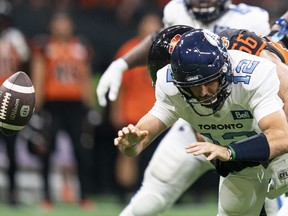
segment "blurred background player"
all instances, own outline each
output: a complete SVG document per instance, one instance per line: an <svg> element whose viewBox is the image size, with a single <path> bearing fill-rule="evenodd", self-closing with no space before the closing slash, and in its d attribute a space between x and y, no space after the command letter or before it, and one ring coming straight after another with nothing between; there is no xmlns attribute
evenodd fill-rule
<svg viewBox="0 0 288 216"><path fill-rule="evenodd" d="M271 40L275 42L280 42L284 46L287 48L288 48L288 11L284 14L274 22L271 28L271 32L269 34Z"/></svg>
<svg viewBox="0 0 288 216"><path fill-rule="evenodd" d="M204 173L212 168L207 162L205 158L197 157L189 157L182 151L187 144L195 141L195 137L189 124L180 119L171 129L168 134L169 138L163 139L153 157L145 173L145 178L141 188L120 215L122 216L135 215L156 215L170 207L190 185L194 182ZM183 24L198 28L206 28L216 33L224 29L231 28L243 28L255 31L256 33L266 35L270 32L269 15L266 11L258 7L253 7L245 4L233 5L231 1L223 0L207 0L203 1L189 0L184 1L170 1L164 9L164 13L163 22L165 27L179 24ZM105 106L106 102L105 96L109 89L108 97L112 101L116 99L118 92L118 88L122 78L123 71L129 68L146 63L149 49L152 42L151 35L143 40L135 49L111 63L101 78L97 88L97 94L100 105ZM184 164L190 164L189 168ZM252 18L257 16L257 20ZM183 167L187 167L184 169L179 169Z"/></svg>
<svg viewBox="0 0 288 216"><path fill-rule="evenodd" d="M93 99L93 93L91 85L91 74L90 67L91 53L89 48L82 38L75 35L71 16L66 11L56 11L52 16L49 24L50 34L46 36L39 36L34 40L33 51L33 56L31 66L32 79L36 90L36 111L40 112L45 111L51 118L51 122L48 128L48 137L45 153L40 155L43 162L43 169L42 173L44 182L44 196L43 207L48 209L53 207L51 195L51 188L49 180L50 166L50 158L56 147L55 144L56 136L60 130L64 131L68 134L71 141L73 151L73 155L75 159L77 176L79 180L79 203L82 208L89 210L94 208L93 204L86 198L87 192L84 180L83 153L80 139L81 137L82 125L88 110L92 107Z"/></svg>
<svg viewBox="0 0 288 216"><path fill-rule="evenodd" d="M0 0L0 85L11 75L16 72L20 70L27 71L27 67L30 56L30 50L26 41L26 39L22 32L13 26L13 7L10 1L4 0ZM14 205L18 203L15 177L17 168L17 161L15 157L15 153L16 143L17 134L10 136L5 136L0 134L1 143L5 142L6 146L6 150L8 158L8 167L7 171L9 183L8 196L8 204Z"/></svg>
<svg viewBox="0 0 288 216"><path fill-rule="evenodd" d="M111 104L110 117L115 130L122 127L130 122L137 123L137 122L141 116L151 109L155 101L155 97L153 88L151 88L151 80L146 66L136 67L124 73L118 99ZM147 164L141 164L141 157L137 158L131 158L119 153L116 160L116 171L115 175L118 186L120 201L126 203L126 195L134 191L140 184L142 177L143 170L142 167L146 167ZM146 13L139 22L137 35L129 40L120 47L115 57L119 58L135 47L142 39L162 28L162 24L160 16L155 13ZM147 161L144 155L144 161Z"/></svg>

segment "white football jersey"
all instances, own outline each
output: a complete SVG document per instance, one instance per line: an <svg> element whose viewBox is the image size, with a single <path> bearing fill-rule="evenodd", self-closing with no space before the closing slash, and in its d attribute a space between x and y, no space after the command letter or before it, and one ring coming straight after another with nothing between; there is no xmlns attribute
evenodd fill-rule
<svg viewBox="0 0 288 216"><path fill-rule="evenodd" d="M237 5L231 4L227 12L225 13L219 18L208 24L205 24L196 19L192 14L188 12L184 3L183 0L172 0L165 6L163 19L164 27L166 28L173 25L186 25L191 26L195 28L202 28L207 29L215 33L228 28L245 29L253 31L257 34L267 35L270 32L269 15L267 11L261 8L241 3Z"/></svg>
<svg viewBox="0 0 288 216"><path fill-rule="evenodd" d="M276 70L276 66L268 60L236 50L228 50L229 54L231 58L234 78L231 87L231 93L225 102L222 108L213 115L205 116L199 116L192 108L181 96L178 90L174 85L171 78L171 69L170 64L158 71L157 75L156 92L156 103L150 111L150 113L160 119L165 125L169 126L173 124L178 118L182 118L191 124L194 129L202 134L208 140L214 143L226 146L231 143L256 134L261 132L257 123L265 116L274 112L282 109L283 103L277 94L279 89L279 81ZM194 107L200 114L207 114L213 111L199 104L195 104Z"/></svg>

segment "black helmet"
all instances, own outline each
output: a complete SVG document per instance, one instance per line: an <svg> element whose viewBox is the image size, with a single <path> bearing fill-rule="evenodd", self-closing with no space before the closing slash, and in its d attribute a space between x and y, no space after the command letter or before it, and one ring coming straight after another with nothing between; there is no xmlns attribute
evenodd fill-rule
<svg viewBox="0 0 288 216"><path fill-rule="evenodd" d="M210 115L213 114L221 108L230 93L230 85L232 81L232 72L231 65L226 48L219 36L207 30L199 29L195 29L183 34L180 40L176 45L173 50L171 57L172 77L174 84L179 90L184 99L194 108L192 104L200 104L206 107L214 109ZM191 92L190 88L204 84L217 79L219 79L220 86L216 94L204 101L199 102L197 98ZM200 115L198 111L195 111Z"/></svg>
<svg viewBox="0 0 288 216"><path fill-rule="evenodd" d="M192 27L184 25L176 25L167 28L161 31L154 39L149 51L148 58L148 68L153 87L155 86L157 77L157 71L166 65L171 63L170 62L172 49L173 47L180 38L181 35L186 32L193 29Z"/></svg>
<svg viewBox="0 0 288 216"><path fill-rule="evenodd" d="M205 23L208 23L218 18L225 12L228 10L228 7L231 2L230 0L184 0L185 5L188 11L194 15L196 19L201 21Z"/></svg>

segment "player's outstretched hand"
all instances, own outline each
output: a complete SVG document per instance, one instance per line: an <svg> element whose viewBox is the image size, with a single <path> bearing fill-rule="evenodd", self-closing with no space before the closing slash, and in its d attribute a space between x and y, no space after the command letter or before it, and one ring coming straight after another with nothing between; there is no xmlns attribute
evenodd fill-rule
<svg viewBox="0 0 288 216"><path fill-rule="evenodd" d="M116 100L118 95L119 89L121 85L122 80L123 72L128 69L128 65L125 61L124 59L120 58L111 63L102 76L98 84L96 91L98 99L100 106L104 107L107 105L106 94L109 90L109 94L108 96L109 100L114 101Z"/></svg>
<svg viewBox="0 0 288 216"><path fill-rule="evenodd" d="M196 142L186 146L186 151L187 153L191 153L196 156L199 155L203 154L208 158L206 159L210 161L213 159L218 159L222 161L228 161L230 158L230 154L227 148L219 145L214 144L207 142Z"/></svg>
<svg viewBox="0 0 288 216"><path fill-rule="evenodd" d="M114 145L125 149L126 148L130 148L134 146L138 143L142 141L148 135L148 131L146 130L139 130L138 128L131 124L130 123L127 127L123 127L122 129L118 131L118 137L114 139Z"/></svg>

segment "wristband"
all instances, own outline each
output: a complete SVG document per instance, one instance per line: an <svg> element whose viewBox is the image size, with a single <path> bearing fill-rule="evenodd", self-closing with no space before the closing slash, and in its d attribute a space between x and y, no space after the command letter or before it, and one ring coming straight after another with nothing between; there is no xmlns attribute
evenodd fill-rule
<svg viewBox="0 0 288 216"><path fill-rule="evenodd" d="M261 134L256 135L244 140L233 143L232 143L227 147L231 150L230 160L237 161L250 161L261 162L269 160L270 153L270 149L268 141L266 137L263 133L259 133Z"/></svg>
<svg viewBox="0 0 288 216"><path fill-rule="evenodd" d="M228 146L228 151L230 154L229 160L232 161L230 160L235 160L236 154L234 150L231 146Z"/></svg>

